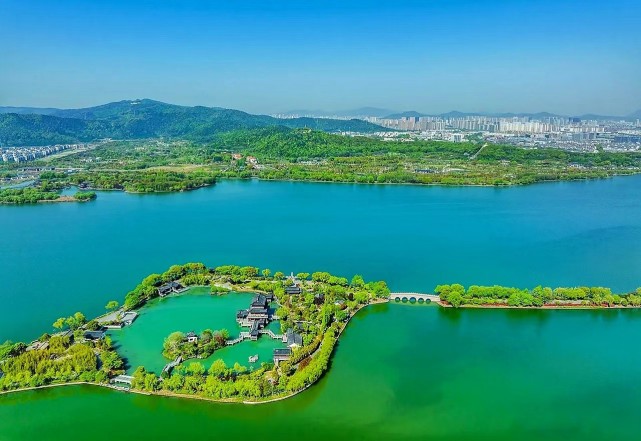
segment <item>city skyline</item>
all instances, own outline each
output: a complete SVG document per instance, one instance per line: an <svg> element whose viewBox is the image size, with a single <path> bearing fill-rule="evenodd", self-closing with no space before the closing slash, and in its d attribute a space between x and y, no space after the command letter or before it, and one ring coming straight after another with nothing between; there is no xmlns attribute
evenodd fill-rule
<svg viewBox="0 0 641 441"><path fill-rule="evenodd" d="M624 116L641 109L641 41L637 25L641 17L641 4L628 0L611 3L544 0L536 3L521 1L407 1L400 4L355 1L333 2L249 1L242 5L198 1L190 2L167 1L157 5L142 1L87 4L73 0L57 2L7 0L0 5L0 38L11 43L0 48L5 69L0 70L0 105L69 108L87 107L102 103L144 97L184 105L198 105L239 109L252 113L273 114L299 109L351 109L368 106L437 114L455 110L473 113L529 113L548 112L564 115L594 114Z"/></svg>

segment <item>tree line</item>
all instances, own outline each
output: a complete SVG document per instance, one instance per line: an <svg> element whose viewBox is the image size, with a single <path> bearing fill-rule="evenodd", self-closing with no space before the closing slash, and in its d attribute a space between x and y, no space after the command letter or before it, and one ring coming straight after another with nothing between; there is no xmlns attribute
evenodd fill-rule
<svg viewBox="0 0 641 441"><path fill-rule="evenodd" d="M532 289L522 289L497 285L493 286L483 286L473 285L466 288L460 284L452 284L450 285L438 285L435 289L435 293L439 295L441 299L455 307L470 305L505 305L515 307L542 307L546 305L559 305L568 304L609 307L616 306L632 306L637 307L641 306L641 287L632 293L614 294L610 288L600 287L560 287L554 288L539 286Z"/></svg>

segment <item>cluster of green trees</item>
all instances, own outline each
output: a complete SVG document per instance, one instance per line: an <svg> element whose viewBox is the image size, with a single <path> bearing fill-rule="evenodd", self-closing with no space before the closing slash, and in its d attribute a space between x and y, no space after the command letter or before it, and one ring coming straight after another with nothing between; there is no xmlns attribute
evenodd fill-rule
<svg viewBox="0 0 641 441"><path fill-rule="evenodd" d="M86 324L87 322L85 315L80 312L77 312L71 316L67 317L62 317L58 319L52 324L55 329L61 330L66 327L72 330L76 330Z"/></svg>
<svg viewBox="0 0 641 441"><path fill-rule="evenodd" d="M224 265L214 268L213 273L218 276L221 276L232 283L242 283L251 279L257 278L259 274L259 270L257 267L249 266ZM280 280L284 278L284 274L281 272L274 274L274 278Z"/></svg>
<svg viewBox="0 0 641 441"><path fill-rule="evenodd" d="M184 191L211 185L216 182L217 173L200 170L189 172L181 172L160 170L114 171L95 170L95 171L78 173L70 176L69 183L102 190L121 190L142 193Z"/></svg>
<svg viewBox="0 0 641 441"><path fill-rule="evenodd" d="M58 335L54 336L45 335L38 340L46 347L39 349L26 350L26 345L7 342L0 346L0 355L1 369L4 375L0 379L0 390L8 390L26 387L36 387L50 384L77 381L106 383L109 376L115 372L120 372L123 366L123 361L111 347L111 343L108 339L94 343L75 343L71 337Z"/></svg>
<svg viewBox="0 0 641 441"><path fill-rule="evenodd" d="M152 274L148 276L135 288L126 295L123 307L128 310L134 309L144 305L145 302L158 295L158 286L164 283L177 280L183 278L187 278L192 276L207 275L209 271L205 265L201 263L189 263L182 265L173 265L167 271L162 274Z"/></svg>
<svg viewBox="0 0 641 441"><path fill-rule="evenodd" d="M79 191L74 194L74 199L75 199L79 201L87 201L96 199L97 196L95 192L91 191Z"/></svg>
<svg viewBox="0 0 641 441"><path fill-rule="evenodd" d="M27 346L23 342L19 342L15 343L8 340L1 344L0 345L0 361L10 357L16 356L20 354L25 350Z"/></svg>
<svg viewBox="0 0 641 441"><path fill-rule="evenodd" d="M633 293L621 294L613 294L610 288L598 287L562 287L554 288L538 286L530 290L500 286L481 286L473 285L466 289L463 285L457 284L450 285L438 285L435 289L435 293L439 294L440 298L455 307L467 305L506 305L516 307L541 307L547 304L577 304L599 306L641 306L641 287Z"/></svg>
<svg viewBox="0 0 641 441"><path fill-rule="evenodd" d="M430 154L444 154L451 158L463 158L474 153L479 148L470 143L454 143L442 141L418 141L414 142L386 141L362 136L356 137L341 136L308 129L290 129L282 127L272 127L262 129L237 131L220 135L213 145L222 147L228 150L246 152L264 158L295 160L305 160L309 159L377 155L385 155L396 153L412 156Z"/></svg>
<svg viewBox="0 0 641 441"><path fill-rule="evenodd" d="M640 166L595 165L584 168L573 167L563 162L538 161L522 164L506 160L481 162L467 159L448 159L437 154L414 157L403 154L382 154L377 156L370 155L347 157L334 157L322 160L304 161L273 159L262 160L265 168L253 169L242 167L230 167L221 170L221 177L246 179L252 177L269 180L284 180L362 183L406 183L422 185L490 185L494 186L521 185L547 181L592 179L625 174L638 173Z"/></svg>
<svg viewBox="0 0 641 441"><path fill-rule="evenodd" d="M320 349L316 355L310 359L309 363L299 363L298 368L288 380L286 386L287 391L292 392L298 391L308 386L318 380L328 368L330 358L337 340L337 336L339 331L338 324L334 323L324 334Z"/></svg>
<svg viewBox="0 0 641 441"><path fill-rule="evenodd" d="M160 380L155 374L147 372L144 367L140 367L134 372L132 386L137 389L151 392L164 391L181 394L198 395L216 399L260 399L278 391L276 387L269 380L269 371L273 366L266 364L252 372L237 363L232 368L228 368L224 362L220 359L213 362L208 370L201 362L193 362L178 366L169 377Z"/></svg>
<svg viewBox="0 0 641 441"><path fill-rule="evenodd" d="M61 194L57 191L60 187L52 183L52 181L42 181L39 185L32 187L9 189L0 189L0 204L29 204L47 201L56 201L61 198ZM78 201L88 201L96 198L95 192L77 192L72 198Z"/></svg>
<svg viewBox="0 0 641 441"><path fill-rule="evenodd" d="M282 332L289 328L298 327L302 332L305 344L312 341L315 335L324 331L325 325L333 320L342 322L349 318L350 312L373 299L388 297L390 292L384 280L366 283L360 275L354 276L350 283L347 278L334 276L326 272L316 272L312 274L303 272L297 274L296 279L301 283L302 295L289 296L285 294L285 287L293 282L281 272L273 272L269 269L228 265L215 268L211 271L212 292L218 292L221 284L230 285L235 289L256 291L274 294L280 306L276 313L280 320Z"/></svg>
<svg viewBox="0 0 641 441"><path fill-rule="evenodd" d="M40 188L26 187L27 188L11 189L0 189L0 203L9 204L26 204L35 203L43 201L54 201L60 198L60 194L54 191L45 191Z"/></svg>
<svg viewBox="0 0 641 441"><path fill-rule="evenodd" d="M146 140L142 141L113 141L102 143L93 149L78 152L71 155L55 158L50 163L60 168L69 168L82 166L87 171L102 169L130 171L143 170L151 168L164 168L185 165L219 163L225 159L229 161L231 157L204 145L183 141Z"/></svg>
<svg viewBox="0 0 641 441"><path fill-rule="evenodd" d="M303 129L289 129L282 127L272 127L253 130L244 130L221 134L213 145L220 145L229 150L247 152L263 158L298 160L321 158L327 159L341 157L389 155L399 154L407 158L430 157L451 160L469 160L480 148L480 144L471 142L455 143L444 141L384 141L379 139L366 137L350 137ZM641 153L637 152L628 153L600 152L589 154L550 148L536 149L525 149L515 146L490 144L481 150L475 160L479 162L495 162L507 161L519 164L531 164L544 161L550 164L556 163L568 165L573 164L591 167L603 166L636 167L641 166Z"/></svg>
<svg viewBox="0 0 641 441"><path fill-rule="evenodd" d="M198 337L197 342L189 342L183 332L173 332L164 340L163 347L163 356L172 360L181 355L183 359L198 358L206 358L212 355L214 351L225 346L225 342L229 339L230 335L228 329L223 329L216 331L209 329L205 329Z"/></svg>

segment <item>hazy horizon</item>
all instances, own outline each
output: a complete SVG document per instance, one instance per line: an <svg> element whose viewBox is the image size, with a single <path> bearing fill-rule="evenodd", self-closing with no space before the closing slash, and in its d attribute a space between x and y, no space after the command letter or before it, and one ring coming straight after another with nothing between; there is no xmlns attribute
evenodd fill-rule
<svg viewBox="0 0 641 441"><path fill-rule="evenodd" d="M0 106L78 108L131 99L148 98L173 104L231 108L259 114L285 113L299 108L331 112L370 107L435 114L451 111L486 113L530 113L547 112L565 115L595 114L625 116L641 109L641 4L630 0L613 2L581 1L425 1L407 0L401 4L347 0L340 2L247 1L241 4L197 1L187 3L173 0L158 5L147 1L114 1L89 4L75 0L57 2L8 0L0 4L0 39L12 43L0 48L4 69L0 69Z"/></svg>
<svg viewBox="0 0 641 441"><path fill-rule="evenodd" d="M196 104L184 104L159 100L151 97L142 97L133 99L129 98L117 99L112 101L97 103L85 106L77 107L33 106L26 106L6 104L0 104L0 108L29 108L69 110L95 107L120 102L130 102L144 100L158 101L166 104L190 107L199 106L214 108L223 108L243 111L247 113L254 114L276 115L280 114L284 115L298 113L303 117L303 112L310 115L341 116L358 116L354 114L347 115L350 112L366 109L386 110L389 115L413 111L427 115L433 115L446 114L450 112L460 112L466 114L488 115L501 114L530 114L549 113L561 116L575 116L590 115L627 117L631 114L641 110L641 104L636 111L623 115L608 115L595 112L584 112L580 114L566 114L551 112L546 110L530 111L506 110L502 111L490 112L479 110L452 109L442 112L429 112L418 109L398 109L384 108L373 106L362 106L346 109L290 109L268 113L264 112L252 112L247 110L223 106ZM375 116L373 115L367 115L363 114L363 116Z"/></svg>

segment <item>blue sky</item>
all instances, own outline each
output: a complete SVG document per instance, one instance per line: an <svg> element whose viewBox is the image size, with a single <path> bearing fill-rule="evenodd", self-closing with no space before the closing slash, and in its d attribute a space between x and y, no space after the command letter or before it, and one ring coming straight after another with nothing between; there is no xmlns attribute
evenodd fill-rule
<svg viewBox="0 0 641 441"><path fill-rule="evenodd" d="M297 109L339 110L368 106L429 112L460 111L549 111L567 114L595 113L624 115L641 108L641 1L485 0L388 1L296 1L140 1L0 0L0 105L68 107L81 107L124 99L149 98L180 104L231 107L262 114Z"/></svg>

